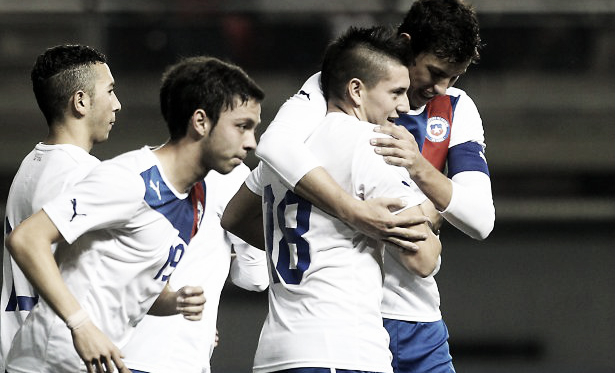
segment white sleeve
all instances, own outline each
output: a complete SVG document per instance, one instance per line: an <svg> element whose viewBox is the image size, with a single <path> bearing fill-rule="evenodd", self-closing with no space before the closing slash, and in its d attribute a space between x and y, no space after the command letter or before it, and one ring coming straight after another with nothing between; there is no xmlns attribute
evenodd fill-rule
<svg viewBox="0 0 615 373"><path fill-rule="evenodd" d="M305 141L322 121L326 114L327 106L320 85L320 73L316 73L306 81L299 91L282 105L275 118L261 137L256 152L257 157L267 164L280 178L285 185L292 190L302 177L310 171L320 165L317 159L305 145Z"/></svg>
<svg viewBox="0 0 615 373"><path fill-rule="evenodd" d="M71 244L80 236L89 231L111 228L122 227L134 216L143 202L144 188L142 181L135 173L115 163L104 162L97 166L82 180L43 206L44 210L67 242Z"/></svg>
<svg viewBox="0 0 615 373"><path fill-rule="evenodd" d="M467 171L456 174L452 179L453 191L451 200L446 210L441 212L442 216L454 226L466 234L475 239L485 239L490 233L494 227L495 215L495 210L492 196L490 178L486 174L476 171Z"/></svg>
<svg viewBox="0 0 615 373"><path fill-rule="evenodd" d="M485 152L486 147L482 122L479 112L471 98L464 91L454 88L449 88L450 92L459 95L459 101L455 109L448 155L448 176L451 178L453 189L450 203L441 215L454 226L474 239L485 239L490 233L494 227L495 213L488 167Z"/></svg>
<svg viewBox="0 0 615 373"><path fill-rule="evenodd" d="M233 245L236 255L231 264L230 277L234 284L244 289L252 291L263 291L268 287L269 279L265 252L247 244L236 236L227 233Z"/></svg>
<svg viewBox="0 0 615 373"><path fill-rule="evenodd" d="M263 187L264 189L263 180L263 163L260 161L256 168L249 174L244 183L249 190L255 194L259 196L263 196Z"/></svg>

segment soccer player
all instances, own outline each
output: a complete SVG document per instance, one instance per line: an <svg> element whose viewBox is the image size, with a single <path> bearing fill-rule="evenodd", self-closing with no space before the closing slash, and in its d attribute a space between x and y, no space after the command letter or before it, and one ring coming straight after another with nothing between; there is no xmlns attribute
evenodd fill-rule
<svg viewBox="0 0 615 373"><path fill-rule="evenodd" d="M416 141L402 126L382 126L376 129L382 133L394 135L394 139L381 137L374 140L375 150L384 156L388 163L406 167L415 182L437 209L425 210L437 231L440 215L463 232L476 239L485 239L493 228L495 215L488 169L484 152L485 144L482 122L476 106L466 93L452 87L457 80L478 57L481 44L477 19L472 7L458 0L418 0L412 6L398 30L400 36L410 38L415 60L409 67L411 81L408 95L412 111L402 114L396 123L409 127L416 136ZM320 122L326 108L319 83L320 74L316 74L307 81L297 94L286 102L261 138L256 154L301 196L323 209L333 213L350 224L358 226L347 214L355 205L338 185L332 182L320 162L303 143ZM391 347L395 372L454 372L448 345L448 332L441 316L439 292L434 277L421 278L404 270L387 257L385 261L385 292L382 310L387 328L391 334ZM439 338L426 338L431 332ZM387 237L391 241L399 243L395 238Z"/></svg>
<svg viewBox="0 0 615 373"><path fill-rule="evenodd" d="M261 163L230 203L223 217L223 226L231 231L240 233L245 224L250 224L250 214L262 194L262 211L265 222L265 239L270 269L269 313L263 327L254 361L254 372L324 373L339 370L355 372L391 372L391 356L388 346L388 336L382 324L380 309L382 294L382 258L384 244L362 234L292 192L268 166ZM327 48L322 67L322 84L328 110L325 118L305 144L331 176L347 193L360 200L388 196L405 200L406 208L398 214L423 217L420 205L425 199L403 168L387 165L368 144L375 124L387 125L409 108L406 93L409 83L408 69L409 57L407 41L386 28L351 29ZM395 258L406 267L426 277L435 269L440 250L440 242L424 222L415 228L428 238L417 243L417 251L403 251L395 248Z"/></svg>
<svg viewBox="0 0 615 373"><path fill-rule="evenodd" d="M133 329L146 313L163 316L180 313L190 320L200 319L205 299L201 287L186 286L174 292L166 282L188 247L190 240L199 229L205 207L204 177L211 170L226 174L236 167L256 145L254 131L260 120L260 103L264 96L262 90L238 67L210 57L192 57L171 66L163 76L160 92L161 110L171 135L169 141L157 148L144 147L101 163L72 188L56 198L13 230L6 242L11 255L44 300L31 313L15 337L7 359L7 372L51 371L55 372L96 371L113 371L115 366L121 372L128 372L121 358L120 350L126 343ZM71 245L56 249L57 266L49 249L51 244L63 239Z"/></svg>
<svg viewBox="0 0 615 373"><path fill-rule="evenodd" d="M122 350L125 356L125 364L134 372L163 373L205 373L210 372L210 359L215 345L216 335L216 322L221 292L229 273L233 283L247 290L260 291L266 289L269 283L265 252L248 245L223 229L220 225L220 220L227 203L236 192L249 174L250 170L245 164L241 164L227 175L222 175L215 171L210 171L205 178L206 192L206 207L201 229L192 240L184 257L169 280L172 287L177 288L191 284L198 284L203 288L206 301L201 320L194 322L187 321L179 315L167 317L146 316L137 326L130 341ZM235 258L231 261L231 250L235 251Z"/></svg>
<svg viewBox="0 0 615 373"><path fill-rule="evenodd" d="M48 49L37 58L31 72L31 78L35 97L48 125L48 133L43 142L38 143L24 159L12 183L6 205L5 226L5 235L49 201L84 177L93 167L101 162L89 153L93 145L107 140L121 105L115 93L115 83L104 55L95 49L80 45L59 45ZM0 310L0 371L4 372L5 359L15 334L38 300L38 296L10 255L5 247L3 251L2 288Z"/></svg>

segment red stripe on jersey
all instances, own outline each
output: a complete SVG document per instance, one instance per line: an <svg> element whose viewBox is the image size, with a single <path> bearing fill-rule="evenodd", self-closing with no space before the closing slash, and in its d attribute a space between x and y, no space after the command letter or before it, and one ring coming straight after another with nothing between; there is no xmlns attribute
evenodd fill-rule
<svg viewBox="0 0 615 373"><path fill-rule="evenodd" d="M449 133L443 141L437 142L432 142L427 135L422 150L422 155L435 167L442 172L445 166L450 140L450 133L452 125L453 110L450 98L447 94L443 96L438 96L431 100L426 106L427 114L427 124L429 127L429 118L438 117L445 119L449 125ZM427 128L428 133L431 128Z"/></svg>
<svg viewBox="0 0 615 373"><path fill-rule="evenodd" d="M205 204L205 196L204 183L200 182L191 187L190 196L192 204L193 210L193 222L191 234L191 239L196 234L200 226L201 220L204 214Z"/></svg>

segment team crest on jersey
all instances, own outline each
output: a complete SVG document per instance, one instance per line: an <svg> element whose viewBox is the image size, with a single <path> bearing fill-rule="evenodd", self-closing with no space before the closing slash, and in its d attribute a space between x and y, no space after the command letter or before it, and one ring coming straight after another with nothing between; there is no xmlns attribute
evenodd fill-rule
<svg viewBox="0 0 615 373"><path fill-rule="evenodd" d="M449 137L450 131L450 125L448 121L444 118L435 116L437 117L432 117L427 120L426 137L432 142L441 142L445 140Z"/></svg>

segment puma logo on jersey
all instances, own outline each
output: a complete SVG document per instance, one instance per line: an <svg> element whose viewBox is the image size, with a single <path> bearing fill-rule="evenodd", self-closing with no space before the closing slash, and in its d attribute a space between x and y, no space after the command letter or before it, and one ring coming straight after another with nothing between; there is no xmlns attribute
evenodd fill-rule
<svg viewBox="0 0 615 373"><path fill-rule="evenodd" d="M86 214L81 214L77 213L77 201L76 199L72 199L71 201L73 210L73 214L70 220L71 223L75 217L80 216L86 216Z"/></svg>
<svg viewBox="0 0 615 373"><path fill-rule="evenodd" d="M156 181L155 185L154 183L150 178L149 185L154 191L155 191L157 195L159 200L163 199L161 197L159 182L160 181Z"/></svg>
<svg viewBox="0 0 615 373"><path fill-rule="evenodd" d="M306 92L304 90L300 90L298 94L300 95L304 95L306 96L309 101L310 99L310 95Z"/></svg>
<svg viewBox="0 0 615 373"><path fill-rule="evenodd" d="M487 163L486 158L483 151L479 151L479 155L485 162L486 163Z"/></svg>

